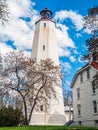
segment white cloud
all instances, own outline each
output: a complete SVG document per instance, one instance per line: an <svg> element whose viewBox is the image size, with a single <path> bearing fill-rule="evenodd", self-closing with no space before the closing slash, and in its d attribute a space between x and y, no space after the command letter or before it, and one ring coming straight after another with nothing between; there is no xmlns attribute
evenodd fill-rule
<svg viewBox="0 0 98 130"><path fill-rule="evenodd" d="M73 41L69 36L67 30L68 30L68 26L67 28L66 26L61 24L57 24L57 28L58 26L57 31L57 40L59 47L65 47L63 46L67 47L71 47L74 48L75 46Z"/></svg>
<svg viewBox="0 0 98 130"><path fill-rule="evenodd" d="M12 50L14 49L4 43L0 43L0 52L3 56L4 55L10 51L14 51Z"/></svg>
<svg viewBox="0 0 98 130"><path fill-rule="evenodd" d="M70 72L72 68L71 64L68 62L60 61L61 70L64 75L68 75Z"/></svg>
<svg viewBox="0 0 98 130"><path fill-rule="evenodd" d="M33 36L32 31L27 25L25 21L19 19L19 20L11 22L11 23L4 28L5 27L1 27L3 28L1 32L0 30L0 34L2 37L4 41L4 39L7 40L12 39L10 40L14 41L14 45L18 48L25 48L23 49L27 48L31 48L32 41L33 37L32 39Z"/></svg>
<svg viewBox="0 0 98 130"><path fill-rule="evenodd" d="M32 3L31 0L7 0L8 6L9 4L9 8L11 15L11 17L17 18L23 16L27 17L25 16L31 16L34 11L34 10L31 9L34 5L33 1Z"/></svg>
<svg viewBox="0 0 98 130"><path fill-rule="evenodd" d="M30 0L7 0L9 6L10 12L10 19L9 24L8 24L5 26L1 26L0 33L0 42L5 43L4 46L6 46L6 50L8 47L8 51L10 47L8 45L7 46L5 42L9 40L13 41L13 45L16 46L16 49L25 49L23 50L31 49L32 47L33 39L35 24L35 20L39 17L39 13L38 11L33 9L33 7L35 3ZM59 55L62 56L70 57L72 52L67 48L73 48L74 51L76 49L74 41L70 37L68 33L69 28L67 26L60 23L58 24L57 25L57 31L56 29L57 35L57 41L59 49ZM76 25L77 29L82 28L82 16L72 11L65 11L67 10L63 11L57 12L54 18L57 20L59 19L61 21L65 19L66 18L71 18L71 19L75 25ZM30 20L31 21L26 21L21 18L28 18L29 16ZM75 59L74 58L70 58L71 61L75 61ZM30 55L30 53L31 52L26 52L29 53L28 55ZM80 18L80 22L79 20Z"/></svg>
<svg viewBox="0 0 98 130"><path fill-rule="evenodd" d="M56 30L57 34L57 40L59 51L59 56L68 56L66 57L70 56L71 52L67 49L68 47L73 48L75 48L75 43L74 42L69 36L67 30L68 32L68 27L62 24L57 24L57 32Z"/></svg>
<svg viewBox="0 0 98 130"><path fill-rule="evenodd" d="M78 38L83 36L79 33L76 33L76 37Z"/></svg>
<svg viewBox="0 0 98 130"><path fill-rule="evenodd" d="M73 50L74 54L78 54L78 51L77 50Z"/></svg>
<svg viewBox="0 0 98 130"><path fill-rule="evenodd" d="M66 83L69 87L71 82L70 81L66 81Z"/></svg>
<svg viewBox="0 0 98 130"><path fill-rule="evenodd" d="M66 69L67 70L71 70L71 65L67 62L65 62L64 65Z"/></svg>
<svg viewBox="0 0 98 130"><path fill-rule="evenodd" d="M75 62L76 60L74 56L70 56L70 58L71 62Z"/></svg>
<svg viewBox="0 0 98 130"><path fill-rule="evenodd" d="M78 59L78 60L80 63L84 63L84 61L82 59L82 55L80 55Z"/></svg>
<svg viewBox="0 0 98 130"><path fill-rule="evenodd" d="M59 47L58 51L59 49L59 55L60 57L64 56L69 57L70 56L70 52L67 48L65 49L61 47Z"/></svg>
<svg viewBox="0 0 98 130"><path fill-rule="evenodd" d="M13 51L15 50L10 46L8 46L8 45L4 43L0 43L0 54L5 55L6 55L6 53ZM32 56L31 55L31 51L24 51L24 54L28 57Z"/></svg>
<svg viewBox="0 0 98 130"><path fill-rule="evenodd" d="M54 18L55 20L59 20L59 22L63 22L66 18L70 18L75 26L76 26L77 31L82 29L83 27L84 21L83 20L83 16L82 16L76 12L75 12L71 10L70 11L64 10L60 10L62 11L56 12L56 14Z"/></svg>
<svg viewBox="0 0 98 130"><path fill-rule="evenodd" d="M8 2L9 7L10 11L10 19L9 23L5 26L1 26L0 33L0 41L3 41L4 42L8 40L12 40L17 49L31 49L33 38L33 33L34 29L35 17L36 19L38 15L36 10L32 9L34 10L30 9L33 8L34 3L29 0L7 0ZM23 17L27 18L30 17L31 21L29 22L24 21L26 20L20 19L21 16L21 18Z"/></svg>
<svg viewBox="0 0 98 130"><path fill-rule="evenodd" d="M28 57L32 56L31 55L31 51L24 51L25 55Z"/></svg>

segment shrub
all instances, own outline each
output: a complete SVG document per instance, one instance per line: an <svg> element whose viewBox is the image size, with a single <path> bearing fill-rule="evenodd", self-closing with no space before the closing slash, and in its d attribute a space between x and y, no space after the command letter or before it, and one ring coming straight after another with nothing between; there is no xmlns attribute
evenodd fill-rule
<svg viewBox="0 0 98 130"><path fill-rule="evenodd" d="M13 108L9 106L10 107L2 107L0 110L0 126L16 126L23 123L23 120L24 118L22 113L21 110L17 109L13 109Z"/></svg>

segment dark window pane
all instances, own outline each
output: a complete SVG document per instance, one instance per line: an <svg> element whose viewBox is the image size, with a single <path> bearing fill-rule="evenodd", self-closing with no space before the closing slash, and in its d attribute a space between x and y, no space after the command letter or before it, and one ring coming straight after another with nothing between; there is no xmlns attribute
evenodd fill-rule
<svg viewBox="0 0 98 130"><path fill-rule="evenodd" d="M90 77L90 69L88 67L87 72L87 79L91 78Z"/></svg>
<svg viewBox="0 0 98 130"><path fill-rule="evenodd" d="M45 50L45 45L43 45L43 50Z"/></svg>
<svg viewBox="0 0 98 130"><path fill-rule="evenodd" d="M77 88L77 97L79 100L80 96L80 88Z"/></svg>
<svg viewBox="0 0 98 130"><path fill-rule="evenodd" d="M46 23L44 23L44 27L46 27Z"/></svg>
<svg viewBox="0 0 98 130"><path fill-rule="evenodd" d="M96 91L95 80L92 82L92 93L96 93Z"/></svg>
<svg viewBox="0 0 98 130"><path fill-rule="evenodd" d="M93 102L93 107L94 113L97 113L97 103L95 99Z"/></svg>
<svg viewBox="0 0 98 130"><path fill-rule="evenodd" d="M40 106L40 111L43 111L43 105Z"/></svg>
<svg viewBox="0 0 98 130"><path fill-rule="evenodd" d="M77 105L78 115L81 115L81 105L79 104Z"/></svg>
<svg viewBox="0 0 98 130"><path fill-rule="evenodd" d="M81 72L80 74L80 81L82 84L83 80L83 76Z"/></svg>

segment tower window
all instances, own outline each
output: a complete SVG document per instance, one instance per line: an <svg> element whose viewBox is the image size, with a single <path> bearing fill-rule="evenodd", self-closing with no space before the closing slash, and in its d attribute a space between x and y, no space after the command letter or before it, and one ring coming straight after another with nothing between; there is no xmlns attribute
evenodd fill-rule
<svg viewBox="0 0 98 130"><path fill-rule="evenodd" d="M45 45L43 45L43 50L45 50Z"/></svg>
<svg viewBox="0 0 98 130"><path fill-rule="evenodd" d="M43 111L43 105L40 106L40 111Z"/></svg>
<svg viewBox="0 0 98 130"><path fill-rule="evenodd" d="M44 27L46 27L46 23L44 23Z"/></svg>

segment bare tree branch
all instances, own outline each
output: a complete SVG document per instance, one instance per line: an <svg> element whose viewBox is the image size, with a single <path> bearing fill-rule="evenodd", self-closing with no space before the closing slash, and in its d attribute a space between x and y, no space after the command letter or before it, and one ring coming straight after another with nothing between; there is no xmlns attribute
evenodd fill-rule
<svg viewBox="0 0 98 130"><path fill-rule="evenodd" d="M42 60L39 62L38 62L34 59L27 58L24 54L24 52L23 51L15 52L15 51L7 54L7 55L5 58L5 65L3 73L4 84L4 88L8 93L11 91L16 92L16 97L19 96L19 100L21 96L25 117L26 126L27 125L28 125L31 119L32 113L35 110L37 110L39 105L43 105L48 109L49 102L52 96L53 97L56 99L57 95L55 88L57 86L61 86L61 75L59 66L54 65L54 62L50 59ZM29 114L28 112L29 109Z"/></svg>

